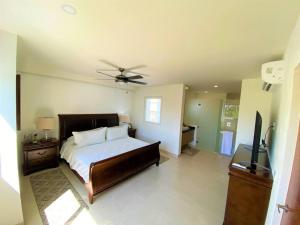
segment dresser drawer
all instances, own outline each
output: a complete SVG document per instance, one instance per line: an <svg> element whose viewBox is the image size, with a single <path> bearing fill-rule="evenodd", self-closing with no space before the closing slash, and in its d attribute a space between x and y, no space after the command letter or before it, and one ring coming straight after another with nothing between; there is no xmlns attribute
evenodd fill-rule
<svg viewBox="0 0 300 225"><path fill-rule="evenodd" d="M28 160L31 161L35 160L48 158L52 158L56 157L57 152L57 148L53 147L55 148L51 147L53 148L48 148L36 150L30 151L28 153Z"/></svg>

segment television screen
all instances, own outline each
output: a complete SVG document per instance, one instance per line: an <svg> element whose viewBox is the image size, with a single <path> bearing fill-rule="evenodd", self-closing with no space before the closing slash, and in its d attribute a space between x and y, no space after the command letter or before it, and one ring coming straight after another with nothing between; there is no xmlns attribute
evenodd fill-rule
<svg viewBox="0 0 300 225"><path fill-rule="evenodd" d="M251 161L251 169L256 169L256 165L258 161L258 157L260 145L260 141L262 125L262 118L259 112L257 110L256 114L255 125L254 134L252 150Z"/></svg>

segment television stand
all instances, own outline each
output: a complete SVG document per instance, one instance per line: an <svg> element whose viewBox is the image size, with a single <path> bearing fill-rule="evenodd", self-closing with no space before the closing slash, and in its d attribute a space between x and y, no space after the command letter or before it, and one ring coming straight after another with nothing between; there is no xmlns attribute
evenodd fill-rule
<svg viewBox="0 0 300 225"><path fill-rule="evenodd" d="M264 225L268 208L270 196L272 188L273 179L267 152L260 152L257 167L257 169L252 171L246 168L250 165L252 148L250 151L245 145L239 145L229 166L229 180L226 207L223 225Z"/></svg>
<svg viewBox="0 0 300 225"><path fill-rule="evenodd" d="M258 163L255 163L256 169L251 168L251 162L245 161L240 161L242 162L233 163L232 166L237 167L238 167L246 169L253 170L255 172L261 170L271 171L271 169ZM266 151L262 151L262 153L264 152Z"/></svg>
<svg viewBox="0 0 300 225"><path fill-rule="evenodd" d="M248 145L243 145L243 149L244 148L248 150L252 151L252 146ZM265 148L261 148L260 146L259 150L259 154L261 152L267 152L269 151Z"/></svg>

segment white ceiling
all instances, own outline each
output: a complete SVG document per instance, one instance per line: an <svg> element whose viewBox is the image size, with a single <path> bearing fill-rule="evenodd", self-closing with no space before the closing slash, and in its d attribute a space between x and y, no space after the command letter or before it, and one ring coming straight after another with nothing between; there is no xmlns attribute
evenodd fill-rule
<svg viewBox="0 0 300 225"><path fill-rule="evenodd" d="M260 65L265 62L281 58L300 10L300 0L294 0L229 0L225 1L215 0L153 0L149 1L137 0L71 0L66 2L77 8L77 15L69 15L62 11L61 7L66 1L55 0L0 0L0 28L15 33L19 34L18 53L18 70L25 72L59 76L93 82L100 82L93 79L98 76L95 70L99 68L109 68L97 60L104 59L125 67L129 67L141 64L148 66L137 71L152 75L145 80L151 85L178 83L184 83L198 90L213 90L212 85L216 83L220 85L219 91L239 92L241 79L246 78L258 77L260 72Z"/></svg>

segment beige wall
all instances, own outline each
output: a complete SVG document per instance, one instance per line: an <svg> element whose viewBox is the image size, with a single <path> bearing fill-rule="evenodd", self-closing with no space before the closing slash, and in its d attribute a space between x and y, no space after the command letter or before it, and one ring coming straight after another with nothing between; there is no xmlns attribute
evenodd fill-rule
<svg viewBox="0 0 300 225"><path fill-rule="evenodd" d="M35 121L38 116L53 116L57 119L57 114L65 113L112 113L131 114L133 95L132 91L127 91L115 88L111 88L93 84L49 77L26 74L21 74L21 128L25 133L36 129ZM57 122L57 127L54 135L57 135L58 121Z"/></svg>
<svg viewBox="0 0 300 225"><path fill-rule="evenodd" d="M262 117L263 123L261 135L263 137L269 126L270 126L272 97L272 93L263 91L262 88L262 80L259 78L255 79L246 79L242 81L241 95L240 100L239 113L236 139L236 143L235 150L240 143L244 144L253 145L253 138L254 132L256 111L259 111Z"/></svg>
<svg viewBox="0 0 300 225"><path fill-rule="evenodd" d="M273 118L275 118L277 124L275 132L275 135L272 152L273 169L274 173L274 179L272 192L266 224L269 225L279 225L282 214L278 212L276 205L279 204L284 204L288 188L294 156L300 118L300 92L299 94L300 86L300 41L299 43L300 35L300 17L292 34L285 54L286 68L286 78L283 84L275 95L278 98L274 100L273 104L278 106L277 110L273 111Z"/></svg>
<svg viewBox="0 0 300 225"><path fill-rule="evenodd" d="M0 133L1 137L0 146L0 225L12 225L24 222L23 219L21 204L19 181L18 165L17 146L16 119L16 60L17 36L0 30Z"/></svg>
<svg viewBox="0 0 300 225"><path fill-rule="evenodd" d="M161 145L160 147L164 150L176 155L179 155L181 151L181 139L182 117L183 112L184 92L184 84L175 84L177 85L172 85L149 87L142 87L136 90L134 97L134 106L133 123L137 130L137 136L142 139L148 140L161 141ZM161 123L157 124L145 122L144 116L145 108L145 97L149 97L157 96L162 97L161 116Z"/></svg>

